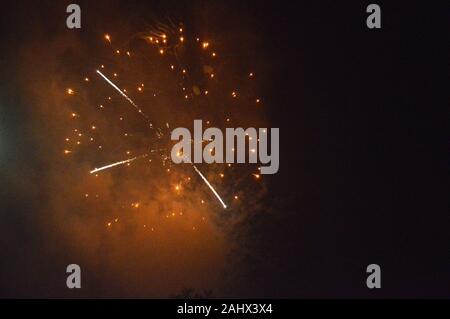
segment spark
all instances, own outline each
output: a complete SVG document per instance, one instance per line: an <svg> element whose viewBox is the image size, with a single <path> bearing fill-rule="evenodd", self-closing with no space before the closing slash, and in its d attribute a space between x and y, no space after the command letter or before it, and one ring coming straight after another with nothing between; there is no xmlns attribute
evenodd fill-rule
<svg viewBox="0 0 450 319"><path fill-rule="evenodd" d="M110 164L107 165L99 168L95 168L95 169L90 171L90 175L91 174L104 170L120 165L123 165L134 161L140 158L142 158L148 156L148 154L144 154L144 155L139 156L125 160Z"/></svg>
<svg viewBox="0 0 450 319"><path fill-rule="evenodd" d="M195 165L192 165L194 169L208 186L220 202L224 208L225 209L227 208L226 204L223 201L219 195L213 187L206 178Z"/></svg>

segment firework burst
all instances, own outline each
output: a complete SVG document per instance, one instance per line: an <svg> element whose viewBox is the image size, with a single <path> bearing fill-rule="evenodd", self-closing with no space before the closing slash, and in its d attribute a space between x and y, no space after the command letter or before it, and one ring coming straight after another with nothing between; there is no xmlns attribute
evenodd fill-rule
<svg viewBox="0 0 450 319"><path fill-rule="evenodd" d="M82 153L98 162L103 158L103 165L90 171L93 175L119 166L128 166L137 161L147 159L149 163L160 163L160 167L178 181L173 189L177 195L195 180L180 165L174 166L169 156L172 143L169 138L170 127L183 126L197 118L202 118L206 124L224 128L230 125L247 126L249 122L239 123L240 117L256 119L261 107L261 98L254 92L255 73L250 69L228 70L218 57L226 54L216 52L213 41L186 34L185 26L171 23L157 23L146 32L140 32L130 38L125 46L116 46L113 33L104 35L105 49L109 55L95 72L103 82L102 86L93 84L93 79L88 76L83 77L85 88L99 102L98 106L87 111L87 115L81 116L78 111L70 115L75 119L89 119L89 113L96 110L104 114L103 125L106 129L100 130L95 124L91 124L90 133L90 147L98 152L103 152L104 156L93 155L88 151ZM255 194L264 189L257 166L248 165L214 164L206 166L203 174L199 167L191 164L193 170L225 209L229 206L235 210L241 205L244 192L249 191ZM117 116L120 112L119 127L125 127L127 122L130 132L121 132L121 136L129 139L136 137L133 141L126 140L123 145L130 145L126 151L127 159L111 163L111 159L104 158L107 154L115 154L114 149L121 149L120 142L116 139L118 128L111 128L118 119L111 120L111 115ZM76 140L78 148L66 148L64 152L65 156L73 156L81 151L83 133L81 129L74 128L75 138L67 138L66 145ZM117 95L111 94L111 88L119 94L122 100L133 107L141 123L115 99ZM77 97L82 88L69 88L66 94ZM191 186L191 196L200 197ZM97 139L105 141L92 148ZM201 196L200 205L205 204L206 197ZM248 201L252 206L258 196L252 196L253 200ZM254 182L261 186L259 190L255 190ZM105 134L102 139L99 135L100 131ZM228 200L222 198L229 198L230 205L224 203ZM213 184L218 184L219 190L215 188ZM111 227L112 222L108 222L106 226ZM107 146L110 151L105 153ZM134 157L129 155L140 154Z"/></svg>

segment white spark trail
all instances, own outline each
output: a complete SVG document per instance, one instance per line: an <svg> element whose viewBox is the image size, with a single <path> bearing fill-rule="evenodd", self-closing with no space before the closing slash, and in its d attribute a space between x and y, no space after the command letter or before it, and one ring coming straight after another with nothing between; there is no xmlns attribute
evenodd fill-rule
<svg viewBox="0 0 450 319"><path fill-rule="evenodd" d="M90 175L91 174L104 170L120 165L123 165L134 161L140 158L148 156L148 154L144 154L136 157L121 161L104 166L99 168L95 168L95 169L90 171Z"/></svg>
<svg viewBox="0 0 450 319"><path fill-rule="evenodd" d="M146 120L149 120L149 118L134 101L130 98L116 85L104 75L101 71L97 70L95 71L108 83L122 95Z"/></svg>
<svg viewBox="0 0 450 319"><path fill-rule="evenodd" d="M193 167L195 170L200 176L203 180L209 187L214 194L220 202L224 208L225 209L227 208L226 204L223 201L219 195L213 187L206 178L194 164Z"/></svg>

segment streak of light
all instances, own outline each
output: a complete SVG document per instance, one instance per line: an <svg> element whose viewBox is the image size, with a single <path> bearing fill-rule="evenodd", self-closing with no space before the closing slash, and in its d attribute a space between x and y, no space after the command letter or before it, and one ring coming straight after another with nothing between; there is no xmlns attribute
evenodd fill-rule
<svg viewBox="0 0 450 319"><path fill-rule="evenodd" d="M98 70L95 71L108 83L122 95L138 112L147 120L149 120L148 116L144 113L138 105L130 98L118 87L101 72Z"/></svg>
<svg viewBox="0 0 450 319"><path fill-rule="evenodd" d="M90 171L90 175L91 174L104 170L120 165L123 165L134 161L140 158L147 157L148 155L149 154L146 154L125 160L110 164L104 166L99 168L95 168L95 169Z"/></svg>
<svg viewBox="0 0 450 319"><path fill-rule="evenodd" d="M203 180L208 186L210 189L214 194L220 202L224 208L225 210L227 207L226 205L214 188L209 182L206 178L194 164L193 166L194 170L196 171Z"/></svg>

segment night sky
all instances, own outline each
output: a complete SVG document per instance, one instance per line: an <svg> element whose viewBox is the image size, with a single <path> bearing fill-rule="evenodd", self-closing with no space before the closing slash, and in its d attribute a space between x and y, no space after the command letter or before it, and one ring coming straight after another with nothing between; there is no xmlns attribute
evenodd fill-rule
<svg viewBox="0 0 450 319"><path fill-rule="evenodd" d="M449 297L448 174L448 107L448 93L448 14L448 6L441 2L428 5L409 2L376 1L382 8L382 29L372 31L365 26L367 1L291 1L264 3L260 1L78 1L82 10L82 30L70 30L65 26L67 1L14 1L2 4L0 70L0 298L82 298L115 297L162 298L187 296L249 298L410 298ZM202 166L209 178L231 203L231 209L222 210L204 184L186 167L179 170L175 178L193 178L195 186L186 186L182 196L167 190L173 180L162 167L144 166L143 162L112 170L93 180L88 171L96 165L123 159L131 144L136 151L151 142L125 101L92 72L101 64L116 66L119 81L145 79L145 90L160 86L167 88L167 95L152 101L150 95L131 93L163 127L167 118L176 124L188 126L195 117L216 122L228 115L237 125L280 128L280 171L253 181L247 167L228 172L224 181L217 177L222 168ZM162 59L129 37L167 19L186 28L186 38L205 37L217 51L217 88L211 87L211 104L193 101L190 108L170 90L172 82L162 71ZM85 117L110 133L98 136L106 150L100 155L84 148L66 157L64 139L75 127L69 113L76 108L82 124ZM131 66L124 64L109 51L103 35L107 34L132 50L144 52L144 57ZM82 267L82 290L66 289L66 265L75 263ZM382 289L370 290L366 287L366 266L373 263L382 266ZM122 147L116 138L124 132L115 120L124 113L128 118L128 128L135 139ZM107 96L113 97L114 111L105 116L93 109ZM233 105L220 94L233 90L233 85L240 86L240 104ZM198 55L187 53L186 66L200 65L205 62ZM209 87L201 72L190 77L199 87ZM245 105L244 97L261 97L262 106ZM185 212L173 221L164 212ZM129 202L141 200L141 208L129 209ZM253 83L241 79L250 72L256 75ZM73 97L66 95L68 86L76 89ZM156 230L149 234L152 221ZM82 83L86 75L91 83ZM208 203L199 205L200 197Z"/></svg>

